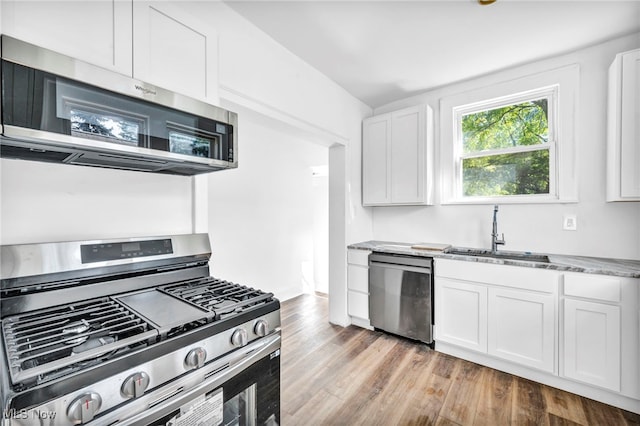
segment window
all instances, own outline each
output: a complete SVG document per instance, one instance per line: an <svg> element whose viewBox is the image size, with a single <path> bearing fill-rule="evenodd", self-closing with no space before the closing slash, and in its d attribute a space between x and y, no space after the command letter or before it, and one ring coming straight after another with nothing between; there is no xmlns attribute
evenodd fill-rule
<svg viewBox="0 0 640 426"><path fill-rule="evenodd" d="M454 109L456 128L456 150L457 190L460 197L489 197L530 196L555 194L555 116L557 93L557 86L525 93L461 106Z"/></svg>
<svg viewBox="0 0 640 426"><path fill-rule="evenodd" d="M439 156L439 175L440 200L442 204L549 203L577 202L576 136L578 129L578 99L580 83L580 66L573 64L531 74L531 67L524 67L518 70L509 70L460 85L466 89L440 98Z"/></svg>

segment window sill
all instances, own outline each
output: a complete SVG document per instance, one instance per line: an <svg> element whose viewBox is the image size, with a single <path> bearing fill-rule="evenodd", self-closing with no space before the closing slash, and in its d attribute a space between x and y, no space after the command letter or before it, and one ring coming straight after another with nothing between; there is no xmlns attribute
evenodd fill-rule
<svg viewBox="0 0 640 426"><path fill-rule="evenodd" d="M507 204L564 204L579 203L578 199L570 198L561 199L556 197L548 196L532 197L528 196L524 197L513 196L511 197L477 197L470 199L457 199L443 200L440 205L493 205L498 204L502 205Z"/></svg>

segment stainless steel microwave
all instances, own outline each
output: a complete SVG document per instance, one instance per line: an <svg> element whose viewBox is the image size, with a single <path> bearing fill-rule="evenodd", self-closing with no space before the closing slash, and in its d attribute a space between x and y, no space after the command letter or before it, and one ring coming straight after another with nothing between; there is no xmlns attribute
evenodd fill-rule
<svg viewBox="0 0 640 426"><path fill-rule="evenodd" d="M1 121L0 144L0 157L6 158L182 175L192 175L237 167L237 114L199 100L184 96L4 35L1 38L1 92L0 113Z"/></svg>

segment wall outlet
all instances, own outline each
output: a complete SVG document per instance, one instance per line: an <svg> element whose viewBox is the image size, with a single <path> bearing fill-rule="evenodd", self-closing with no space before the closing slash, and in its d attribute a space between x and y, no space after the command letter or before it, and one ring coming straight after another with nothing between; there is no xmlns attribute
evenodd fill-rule
<svg viewBox="0 0 640 426"><path fill-rule="evenodd" d="M565 214L563 217L563 229L565 230L569 230L573 231L577 230L577 216L574 214Z"/></svg>

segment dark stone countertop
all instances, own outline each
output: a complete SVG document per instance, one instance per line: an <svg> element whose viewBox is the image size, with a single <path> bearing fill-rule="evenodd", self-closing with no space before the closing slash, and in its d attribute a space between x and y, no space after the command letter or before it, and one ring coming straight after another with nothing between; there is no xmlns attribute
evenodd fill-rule
<svg viewBox="0 0 640 426"><path fill-rule="evenodd" d="M640 260L606 258L540 253L530 253L534 255L546 255L550 262L539 262L517 259L510 259L447 253L441 250L412 249L410 246L423 243L411 243L380 241L367 241L349 245L348 248L395 254L405 254L416 256L440 258L485 263L499 264L564 271L616 276L632 278L640 278Z"/></svg>

